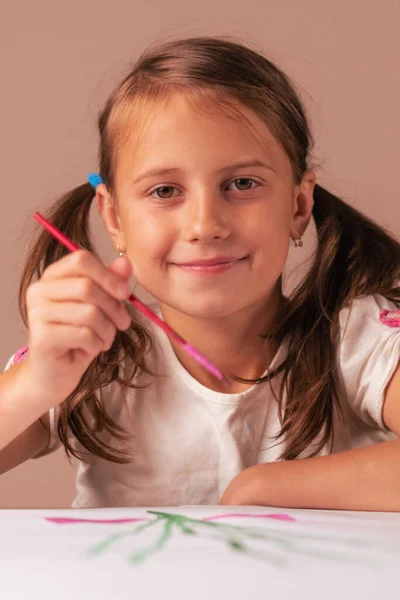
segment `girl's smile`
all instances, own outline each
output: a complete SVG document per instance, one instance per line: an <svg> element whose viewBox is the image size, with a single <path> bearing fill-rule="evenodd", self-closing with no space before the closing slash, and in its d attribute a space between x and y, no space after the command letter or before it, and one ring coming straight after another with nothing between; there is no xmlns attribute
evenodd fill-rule
<svg viewBox="0 0 400 600"><path fill-rule="evenodd" d="M197 275L211 275L225 272L242 264L250 258L247 256L237 258L233 257L225 257L221 256L210 259L201 259L180 263L170 263L171 267L176 267L180 270L189 273Z"/></svg>

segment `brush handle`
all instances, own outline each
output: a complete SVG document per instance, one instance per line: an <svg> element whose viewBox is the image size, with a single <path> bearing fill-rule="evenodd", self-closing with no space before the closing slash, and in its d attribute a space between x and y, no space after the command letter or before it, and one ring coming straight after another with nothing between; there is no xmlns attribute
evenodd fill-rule
<svg viewBox="0 0 400 600"><path fill-rule="evenodd" d="M144 304L132 294L127 298L141 313L145 315L167 333L171 337L181 344L183 345L187 343L184 339L175 332L168 324L163 321L152 311Z"/></svg>

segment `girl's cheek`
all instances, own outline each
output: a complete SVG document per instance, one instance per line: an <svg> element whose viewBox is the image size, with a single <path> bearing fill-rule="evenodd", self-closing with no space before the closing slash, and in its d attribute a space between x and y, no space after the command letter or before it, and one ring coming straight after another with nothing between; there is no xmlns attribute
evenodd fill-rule
<svg viewBox="0 0 400 600"><path fill-rule="evenodd" d="M135 274L138 280L142 279L144 280L148 280L157 275L159 275L160 269L162 269L165 261L165 253L151 245L150 240L145 241L132 245L128 250L128 256L131 258Z"/></svg>

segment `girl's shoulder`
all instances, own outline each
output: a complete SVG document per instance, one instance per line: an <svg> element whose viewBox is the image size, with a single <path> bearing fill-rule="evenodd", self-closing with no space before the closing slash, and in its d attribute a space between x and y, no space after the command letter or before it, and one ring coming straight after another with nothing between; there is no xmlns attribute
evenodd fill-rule
<svg viewBox="0 0 400 600"><path fill-rule="evenodd" d="M374 330L380 332L384 335L390 333L390 329L400 329L400 306L398 306L391 300L379 294L374 294L357 298L341 309L339 316L340 330L344 334L349 326L355 334L357 329L364 330L365 326L370 331Z"/></svg>
<svg viewBox="0 0 400 600"><path fill-rule="evenodd" d="M394 302L379 294L375 294L357 298L341 310L339 316L339 333L337 345L336 370L337 376L349 404L361 418L371 426L386 429L382 417L385 389L400 361L400 311Z"/></svg>

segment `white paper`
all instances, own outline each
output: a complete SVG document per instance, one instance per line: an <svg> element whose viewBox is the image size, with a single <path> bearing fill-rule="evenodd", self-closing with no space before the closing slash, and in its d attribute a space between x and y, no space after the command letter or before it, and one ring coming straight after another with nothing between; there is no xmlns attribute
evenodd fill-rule
<svg viewBox="0 0 400 600"><path fill-rule="evenodd" d="M168 599L179 600L244 600L251 599L330 600L396 598L399 593L400 559L400 514L293 510L258 507L191 507L166 508L31 510L0 510L0 599L39 600L50 598L57 600L126 600Z"/></svg>

